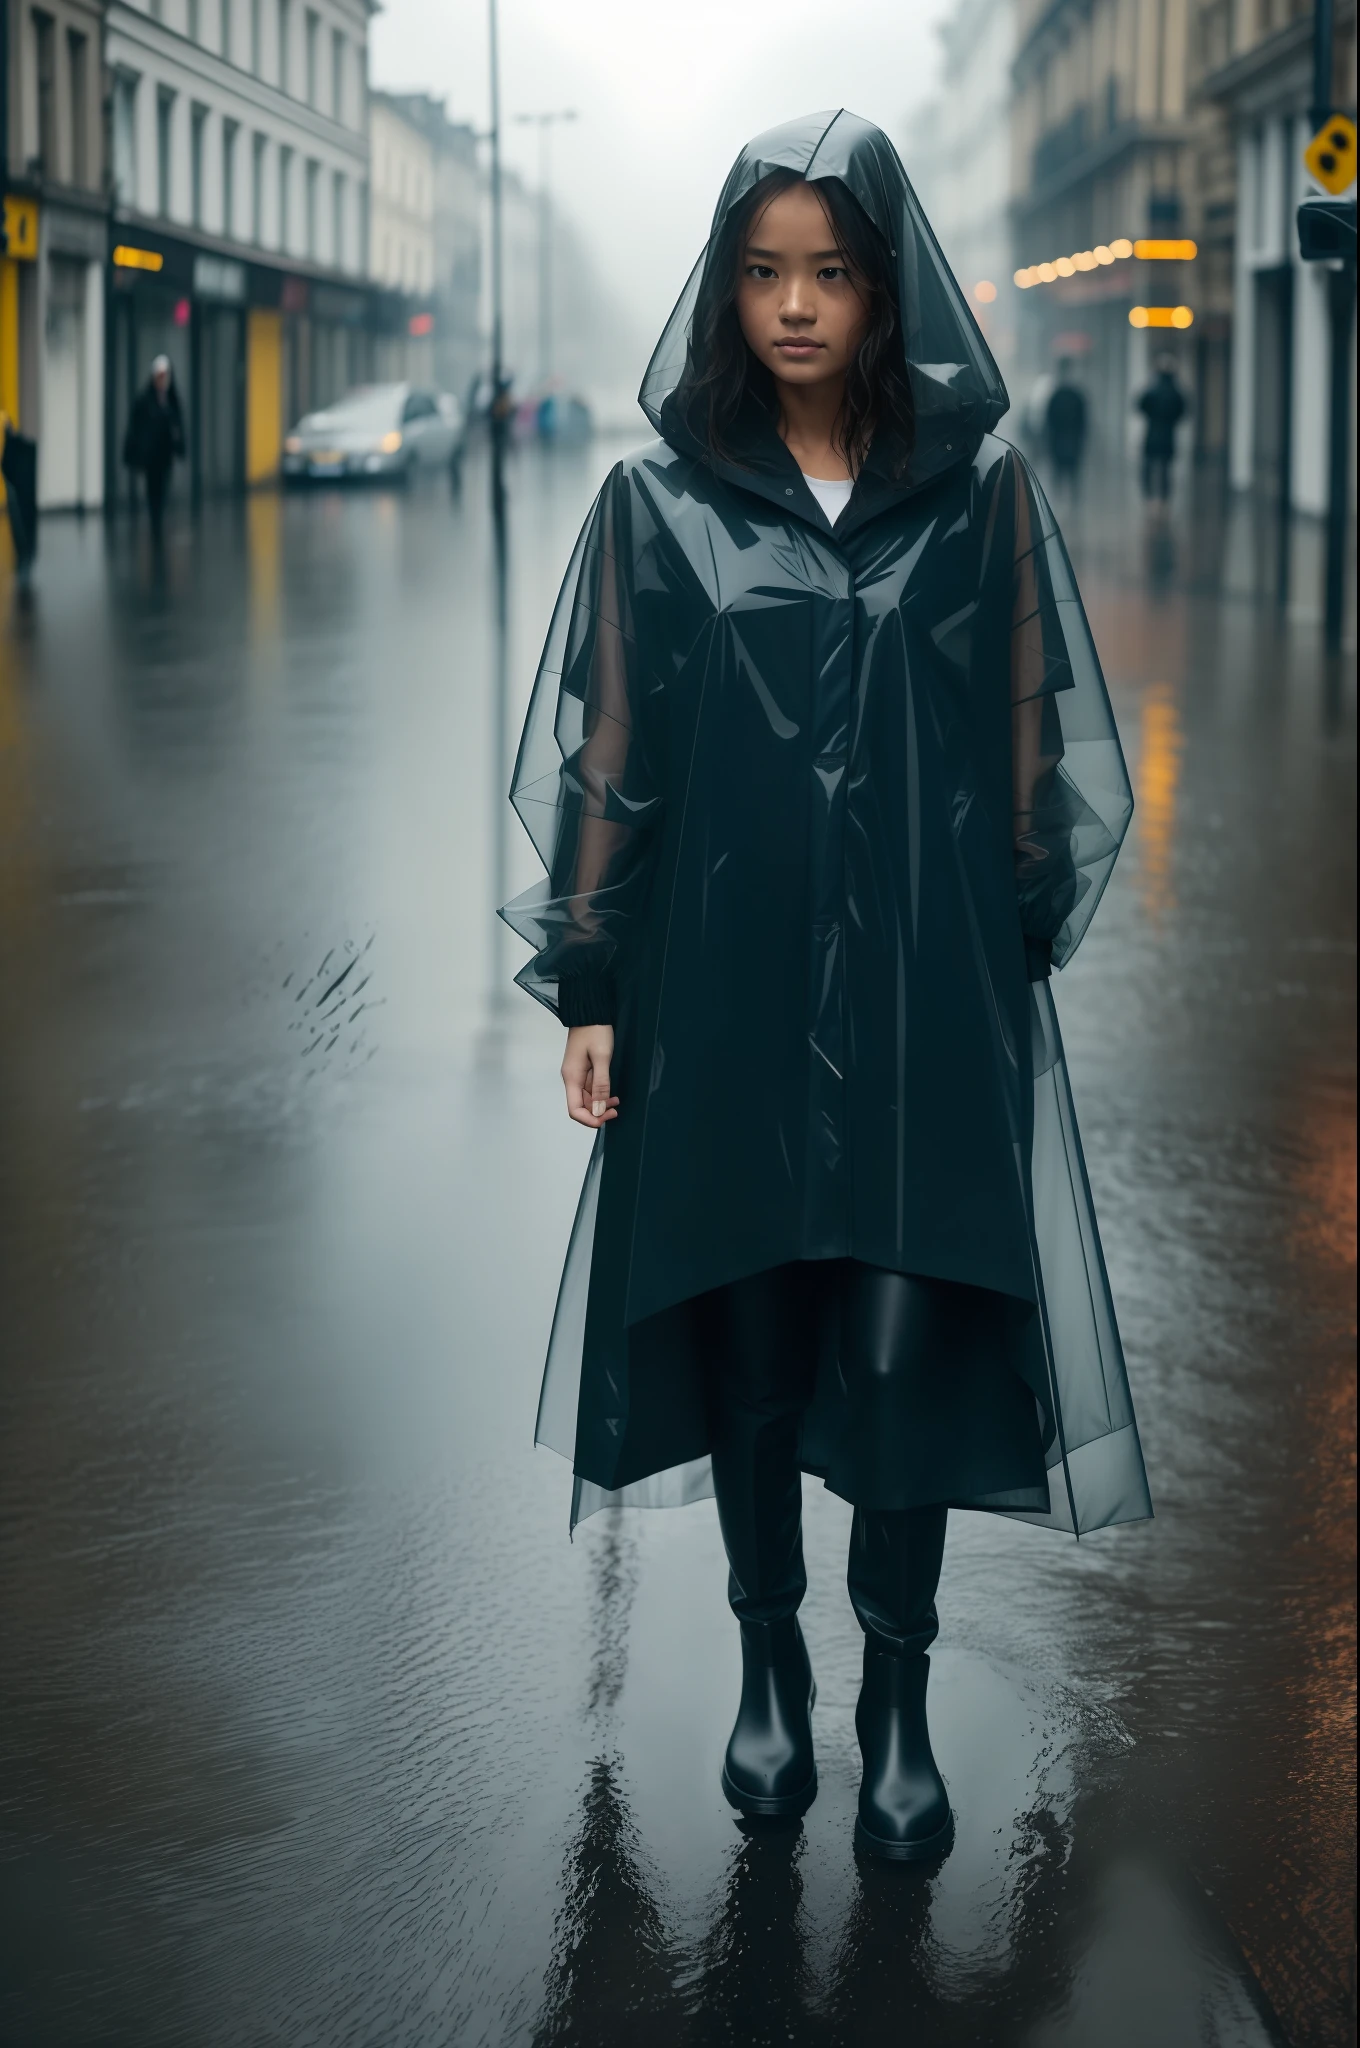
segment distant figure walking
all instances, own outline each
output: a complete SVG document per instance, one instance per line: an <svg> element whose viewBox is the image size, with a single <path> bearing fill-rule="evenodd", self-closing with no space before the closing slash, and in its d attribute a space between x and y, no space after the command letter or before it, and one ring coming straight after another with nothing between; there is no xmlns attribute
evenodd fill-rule
<svg viewBox="0 0 1360 2048"><path fill-rule="evenodd" d="M1071 361L1065 360L1058 365L1058 380L1047 402L1044 423L1047 451L1056 479L1073 496L1077 494L1084 455L1088 422L1088 409L1085 394L1073 379Z"/></svg>
<svg viewBox="0 0 1360 2048"><path fill-rule="evenodd" d="M1166 501L1170 496L1178 426L1187 411L1187 402L1177 379L1173 359L1164 356L1158 363L1156 376L1135 402L1147 420L1142 459L1142 487L1145 498Z"/></svg>
<svg viewBox="0 0 1360 2048"><path fill-rule="evenodd" d="M28 584L37 548L37 504L36 483L37 447L34 441L17 430L4 413L0 411L0 473L3 477L5 501L12 536L16 573L21 586Z"/></svg>
<svg viewBox="0 0 1360 2048"><path fill-rule="evenodd" d="M186 447L182 412L170 358L159 354L152 363L150 377L134 401L124 441L123 458L127 468L143 472L153 543L159 549L163 538L164 507L174 459L184 457Z"/></svg>

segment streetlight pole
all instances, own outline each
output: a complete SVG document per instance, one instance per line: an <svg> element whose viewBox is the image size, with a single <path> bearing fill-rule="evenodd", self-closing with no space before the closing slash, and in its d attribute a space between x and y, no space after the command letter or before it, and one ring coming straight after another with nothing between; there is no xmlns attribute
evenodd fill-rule
<svg viewBox="0 0 1360 2048"><path fill-rule="evenodd" d="M489 60L490 227L491 309L490 476L494 583L492 723L493 727L492 850L493 907L498 910L509 896L509 839L510 721L508 659L508 549L505 478L505 459L508 424L505 389L503 300L504 296L498 0L488 0ZM490 1004L493 1015L507 1008L505 925L497 916L493 934Z"/></svg>
<svg viewBox="0 0 1360 2048"><path fill-rule="evenodd" d="M553 110L519 114L514 117L518 124L536 126L538 131L538 279L539 379L545 392L553 374L551 305L552 297L552 228L550 163L551 131L555 124L576 121L575 110Z"/></svg>
<svg viewBox="0 0 1360 2048"><path fill-rule="evenodd" d="M1324 642L1331 653L1339 650L1342 640L1349 518L1351 438L1350 425L1350 352L1355 303L1356 269L1354 256L1331 264L1327 278L1330 334L1329 475L1324 590ZM1334 49L1334 0L1315 0L1313 49L1312 128L1316 136L1337 110L1333 103Z"/></svg>
<svg viewBox="0 0 1360 2048"><path fill-rule="evenodd" d="M492 515L504 510L504 435L500 432L504 375L504 333L503 214L498 17L498 0L488 0L489 58L489 143L491 311L491 377L490 416L492 451Z"/></svg>

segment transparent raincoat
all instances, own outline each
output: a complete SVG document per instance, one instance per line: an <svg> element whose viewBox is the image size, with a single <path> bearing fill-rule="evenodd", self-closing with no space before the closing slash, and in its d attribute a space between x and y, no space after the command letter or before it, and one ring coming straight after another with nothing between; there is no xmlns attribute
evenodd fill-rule
<svg viewBox="0 0 1360 2048"><path fill-rule="evenodd" d="M614 1022L618 1118L597 1135L567 1256L540 1403L538 1436L574 1463L574 1521L612 1499L666 1506L711 1492L699 1297L722 1284L796 1260L845 1258L987 1290L1004 1301L1000 1362L1033 1393L1045 1447L1047 1488L983 1494L953 1481L950 1501L1081 1531L1150 1514L1150 1501L1047 976L1074 952L1105 886L1133 807L1126 770L1085 617L1054 517L1022 456L990 432L1008 405L1003 383L885 135L843 110L771 130L744 150L721 193L714 228L771 169L841 180L894 250L917 433L905 470L877 439L833 530L763 410L741 419L731 461L712 459L677 398L706 258L697 265L649 364L640 401L660 438L614 468L588 517L556 607L519 752L512 794L547 876L502 912L535 951L517 981L568 1023ZM832 1335L803 1432L804 1469L827 1476L849 1424Z"/></svg>

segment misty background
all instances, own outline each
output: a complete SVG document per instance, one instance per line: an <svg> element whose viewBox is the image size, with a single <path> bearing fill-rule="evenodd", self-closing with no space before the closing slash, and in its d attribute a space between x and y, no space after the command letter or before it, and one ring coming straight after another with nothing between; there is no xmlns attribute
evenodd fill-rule
<svg viewBox="0 0 1360 2048"><path fill-rule="evenodd" d="M581 0L567 11L544 0L501 0L500 25L504 160L532 193L539 179L538 133L515 116L570 109L578 118L552 129L550 182L557 225L553 287L557 366L565 383L588 394L602 426L645 429L634 399L646 361L704 243L721 182L743 143L762 130L813 110L845 106L882 126L894 138L912 175L911 113L930 93L941 68L937 25L947 10L942 0L906 7L884 0L860 0L851 37L843 35L843 17L813 0L791 0L776 14L750 0L695 0L683 10L628 0ZM376 87L443 96L450 117L484 132L488 121L488 23L484 4L439 8L427 0L390 0L371 26L370 61ZM527 354L531 306L517 319L512 276L507 324L511 354ZM510 362L523 380L533 365Z"/></svg>

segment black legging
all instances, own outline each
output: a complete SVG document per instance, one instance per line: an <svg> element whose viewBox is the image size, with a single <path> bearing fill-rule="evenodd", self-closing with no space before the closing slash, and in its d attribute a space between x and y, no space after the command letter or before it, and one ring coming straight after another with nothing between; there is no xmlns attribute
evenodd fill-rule
<svg viewBox="0 0 1360 2048"><path fill-rule="evenodd" d="M1173 457L1170 453L1145 451L1142 464L1142 479L1144 496L1150 499L1167 500L1171 494L1171 478Z"/></svg>
<svg viewBox="0 0 1360 2048"><path fill-rule="evenodd" d="M912 1317L920 1314L919 1283L908 1276L848 1261L780 1267L721 1289L708 1298L709 1392L714 1485L730 1570L729 1599L739 1619L769 1623L795 1613L807 1588L801 1538L800 1430L817 1376L817 1317L828 1284L840 1290L842 1371L885 1384L895 1376L884 1370ZM925 1651L938 1633L934 1602L946 1531L947 1507L933 1505L901 1510L854 1510L847 1579L852 1605L865 1632L899 1655Z"/></svg>
<svg viewBox="0 0 1360 2048"><path fill-rule="evenodd" d="M170 479L172 463L166 462L147 466L145 473L146 499L153 541L159 544L163 536L164 508Z"/></svg>

